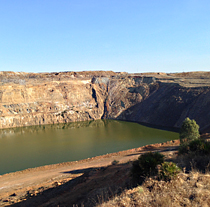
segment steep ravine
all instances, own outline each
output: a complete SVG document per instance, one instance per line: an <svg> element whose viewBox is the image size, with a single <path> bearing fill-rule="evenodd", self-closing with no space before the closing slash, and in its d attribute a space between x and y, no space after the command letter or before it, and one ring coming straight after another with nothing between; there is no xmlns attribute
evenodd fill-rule
<svg viewBox="0 0 210 207"><path fill-rule="evenodd" d="M170 74L134 74L107 72L86 72L38 73L26 73L0 72L0 128L5 128L27 126L32 125L51 124L108 118L142 122L161 126L174 127L180 127L182 122L187 116L196 120L200 126L202 131L209 131L210 125L210 112L209 108L210 104L210 74L206 72L194 73Z"/></svg>

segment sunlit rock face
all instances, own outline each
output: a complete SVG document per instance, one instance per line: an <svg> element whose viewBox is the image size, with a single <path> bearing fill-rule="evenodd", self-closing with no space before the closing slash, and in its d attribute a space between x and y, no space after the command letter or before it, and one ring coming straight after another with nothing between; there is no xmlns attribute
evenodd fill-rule
<svg viewBox="0 0 210 207"><path fill-rule="evenodd" d="M7 128L34 125L51 124L108 118L142 122L161 126L174 127L180 127L183 120L187 117L194 118L204 131L208 129L210 125L210 112L209 108L210 104L210 74L202 72L198 73L167 74L161 73L139 74L117 73L108 71L100 72L72 72L50 73L28 73L0 72L0 128Z"/></svg>

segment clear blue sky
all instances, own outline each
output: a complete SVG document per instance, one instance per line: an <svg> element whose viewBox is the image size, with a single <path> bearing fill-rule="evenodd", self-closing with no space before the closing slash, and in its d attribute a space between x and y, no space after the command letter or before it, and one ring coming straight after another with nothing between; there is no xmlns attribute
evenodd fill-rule
<svg viewBox="0 0 210 207"><path fill-rule="evenodd" d="M0 71L7 71L41 72L97 70L107 70L133 72L170 72L203 71L210 70L210 0L93 0L0 0Z"/></svg>

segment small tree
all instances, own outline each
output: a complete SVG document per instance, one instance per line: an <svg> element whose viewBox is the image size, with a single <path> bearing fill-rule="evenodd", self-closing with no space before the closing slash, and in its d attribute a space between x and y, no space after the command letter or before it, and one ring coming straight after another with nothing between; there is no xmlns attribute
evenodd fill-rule
<svg viewBox="0 0 210 207"><path fill-rule="evenodd" d="M196 122L195 120L192 120L187 117L184 121L181 127L180 132L180 142L181 144L190 142L191 141L199 138L200 137L199 130L199 126Z"/></svg>

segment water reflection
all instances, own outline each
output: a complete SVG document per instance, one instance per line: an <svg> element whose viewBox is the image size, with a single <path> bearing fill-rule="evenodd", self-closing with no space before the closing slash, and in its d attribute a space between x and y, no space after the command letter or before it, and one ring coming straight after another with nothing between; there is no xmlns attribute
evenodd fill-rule
<svg viewBox="0 0 210 207"><path fill-rule="evenodd" d="M24 127L20 128L4 129L0 131L0 174L48 164L78 160L99 155L142 146L153 143L162 142L178 138L177 133L151 128L134 123L114 120L98 120L96 121L90 121L61 124Z"/></svg>
<svg viewBox="0 0 210 207"><path fill-rule="evenodd" d="M92 127L105 126L107 121L108 120L97 120L95 121L74 122L61 124L49 125L42 125L30 126L14 128L4 129L0 129L0 138L1 138L13 135L14 133L15 137L17 134L32 133L37 133L41 131L49 130L64 129L80 128L85 127Z"/></svg>

